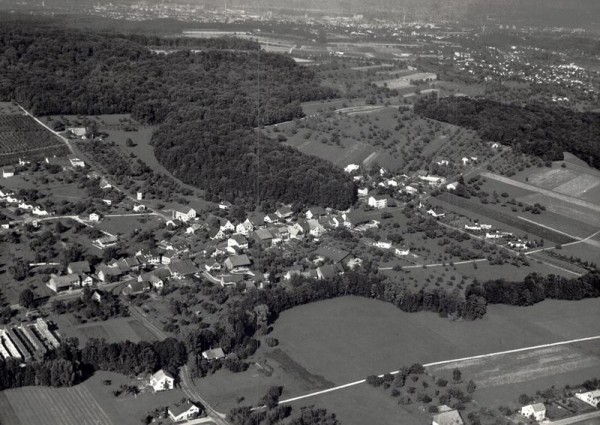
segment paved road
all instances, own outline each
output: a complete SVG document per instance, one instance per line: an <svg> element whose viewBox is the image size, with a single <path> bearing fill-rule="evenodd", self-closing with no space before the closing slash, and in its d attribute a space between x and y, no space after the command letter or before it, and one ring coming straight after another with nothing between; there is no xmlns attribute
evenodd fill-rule
<svg viewBox="0 0 600 425"><path fill-rule="evenodd" d="M195 387L193 380L189 374L188 365L182 367L180 371L180 384L183 391L190 399L198 401L204 406L208 415L216 425L230 425L226 419L226 415L215 410L199 393Z"/></svg>
<svg viewBox="0 0 600 425"><path fill-rule="evenodd" d="M422 365L425 367L437 366L452 363L458 363L475 359L487 358L536 350L550 347L566 345L582 342L596 340L600 339L600 335L596 336L557 342L546 344L521 348L486 354L434 362ZM366 382L366 379L362 379L356 381L334 387L327 389L279 401L280 404L290 403L296 401L336 391L355 386L360 385ZM401 371L397 370L388 373L395 375ZM382 373L379 377L384 377Z"/></svg>
<svg viewBox="0 0 600 425"><path fill-rule="evenodd" d="M582 421L600 417L600 411L592 412L572 417L568 418L561 419L556 421L546 422L550 425L563 425L576 424L582 422Z"/></svg>

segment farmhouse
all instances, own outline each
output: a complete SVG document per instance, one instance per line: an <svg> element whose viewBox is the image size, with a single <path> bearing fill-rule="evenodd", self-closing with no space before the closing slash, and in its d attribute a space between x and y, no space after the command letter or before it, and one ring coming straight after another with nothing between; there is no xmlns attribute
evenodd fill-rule
<svg viewBox="0 0 600 425"><path fill-rule="evenodd" d="M188 276L193 275L199 271L191 259L186 259L181 261L171 262L167 267L171 274L174 279L182 279Z"/></svg>
<svg viewBox="0 0 600 425"><path fill-rule="evenodd" d="M535 403L535 404L523 406L520 411L521 415L528 418L533 418L534 420L539 422L544 420L546 413L546 409L544 403Z"/></svg>
<svg viewBox="0 0 600 425"><path fill-rule="evenodd" d="M368 199L368 205L378 209L386 208L388 200L386 196L383 196L377 195L375 196L370 196Z"/></svg>
<svg viewBox="0 0 600 425"><path fill-rule="evenodd" d="M441 412L433 416L432 425L463 425L464 423L458 411L449 409L447 406L442 406L439 408Z"/></svg>
<svg viewBox="0 0 600 425"><path fill-rule="evenodd" d="M220 347L218 348L212 349L202 352L202 356L204 359L211 360L217 360L225 357L224 351Z"/></svg>
<svg viewBox="0 0 600 425"><path fill-rule="evenodd" d="M100 220L100 215L97 213L91 213L89 216L89 221L92 222L99 222Z"/></svg>
<svg viewBox="0 0 600 425"><path fill-rule="evenodd" d="M243 255L232 256L226 259L224 263L228 270L234 271L238 271L247 270L251 264L251 263L247 255L243 254Z"/></svg>
<svg viewBox="0 0 600 425"><path fill-rule="evenodd" d="M150 384L156 392L160 391L173 389L175 381L174 377L168 372L161 369L151 376L150 380Z"/></svg>
<svg viewBox="0 0 600 425"><path fill-rule="evenodd" d="M201 410L198 406L188 400L186 402L180 405L176 406L168 406L168 414L171 420L175 422L184 421L188 420L193 419L199 415Z"/></svg>
<svg viewBox="0 0 600 425"><path fill-rule="evenodd" d="M47 285L49 288L55 292L59 292L69 290L75 287L80 285L80 277L76 274L72 273L67 275L61 276L55 274L51 274L51 277Z"/></svg>
<svg viewBox="0 0 600 425"><path fill-rule="evenodd" d="M5 167L3 168L2 177L5 178L9 178L14 176L15 174L15 168L10 166L9 167Z"/></svg>
<svg viewBox="0 0 600 425"><path fill-rule="evenodd" d="M183 222L187 222L197 217L197 213L193 208L187 207L177 207L173 209L173 214L172 218L177 219Z"/></svg>
<svg viewBox="0 0 600 425"><path fill-rule="evenodd" d="M584 402L589 404L594 407L600 407L599 405L600 401L600 390L594 390L596 391L592 391L583 393L577 393L576 392L575 397L583 401Z"/></svg>

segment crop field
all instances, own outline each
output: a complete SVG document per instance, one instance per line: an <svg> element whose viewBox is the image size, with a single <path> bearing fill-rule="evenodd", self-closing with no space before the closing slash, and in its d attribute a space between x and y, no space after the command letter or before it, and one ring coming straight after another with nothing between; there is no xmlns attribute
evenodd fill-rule
<svg viewBox="0 0 600 425"><path fill-rule="evenodd" d="M3 165L17 163L19 157L23 159L35 159L42 158L47 155L55 155L59 156L68 154L68 150L62 141L38 124L33 118L20 114L13 114L9 115L0 115L0 164Z"/></svg>
<svg viewBox="0 0 600 425"><path fill-rule="evenodd" d="M518 229L531 235L535 235L549 241L562 244L572 242L576 240L565 235L537 225L529 221L521 220L509 211L505 212L494 209L483 205L477 200L472 198L468 199L449 194L442 194L435 199L435 204L441 204L446 208L452 210L456 209L460 213L460 209L469 215L469 211L474 211L478 215L483 216L510 227Z"/></svg>
<svg viewBox="0 0 600 425"><path fill-rule="evenodd" d="M39 424L50 425L115 425L139 423L141 417L159 407L167 406L180 401L186 395L178 389L156 393L144 392L136 396L131 395L115 397L111 392L123 384L134 385L141 383L116 373L104 372L99 372L83 383L69 388L26 387L0 392L0 422L4 425L35 425ZM103 384L104 380L111 380L110 386Z"/></svg>
<svg viewBox="0 0 600 425"><path fill-rule="evenodd" d="M517 401L518 394L527 393L532 394L539 390L544 390L553 385L559 388L568 384L573 385L584 381L595 374L600 364L600 341L594 340L567 345L542 348L534 350L511 354L506 354L490 358L476 359L456 362L428 368L428 372L451 380L452 372L455 368L459 368L463 374L476 382L478 390L475 394L475 399L485 405L490 407Z"/></svg>
<svg viewBox="0 0 600 425"><path fill-rule="evenodd" d="M133 342L146 341L154 341L156 338L153 333L146 328L135 318L117 318L102 322L93 322L79 325L71 322L67 316L58 316L54 318L59 327L62 337L77 337L81 345L85 344L90 339L95 338L104 339L109 342L115 342L128 340Z"/></svg>
<svg viewBox="0 0 600 425"><path fill-rule="evenodd" d="M83 384L75 387L69 388L27 387L0 392L0 422L5 425L25 425L36 424L59 425L95 425L99 423L109 425L114 423L96 401L88 389Z"/></svg>

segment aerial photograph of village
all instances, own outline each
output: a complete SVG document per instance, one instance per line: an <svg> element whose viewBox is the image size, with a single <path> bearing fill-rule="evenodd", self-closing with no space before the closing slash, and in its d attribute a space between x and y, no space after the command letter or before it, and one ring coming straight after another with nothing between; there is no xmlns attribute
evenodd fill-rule
<svg viewBox="0 0 600 425"><path fill-rule="evenodd" d="M600 0L0 0L0 425L530 425L600 425Z"/></svg>

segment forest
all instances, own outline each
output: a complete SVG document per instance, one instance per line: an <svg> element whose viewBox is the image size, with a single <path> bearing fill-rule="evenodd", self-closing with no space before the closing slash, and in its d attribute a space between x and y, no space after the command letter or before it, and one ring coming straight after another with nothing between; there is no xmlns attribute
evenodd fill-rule
<svg viewBox="0 0 600 425"><path fill-rule="evenodd" d="M354 183L330 163L304 154L257 135L254 128L298 118L303 115L300 102L336 97L336 90L321 86L313 70L296 65L293 60L284 56L261 51L255 43L234 40L181 42L182 46L200 47L198 51L181 50L168 54L153 53L148 45L177 45L175 41L163 42L151 37L111 35L47 27L25 27L8 24L0 29L0 100L15 100L38 115L87 115L129 113L140 122L158 126L152 141L158 160L180 180L206 190L209 198L216 200L239 200L252 205L256 200L276 202L300 202L343 209L348 207L356 198Z"/></svg>
<svg viewBox="0 0 600 425"><path fill-rule="evenodd" d="M426 98L415 104L415 112L426 117L475 130L484 141L497 142L514 148L523 153L539 157L547 161L564 160L563 152L570 152L595 168L600 168L600 113L588 112L577 112L569 109L551 107L534 104L523 106L502 103L489 100L464 97L443 98L445 99Z"/></svg>

